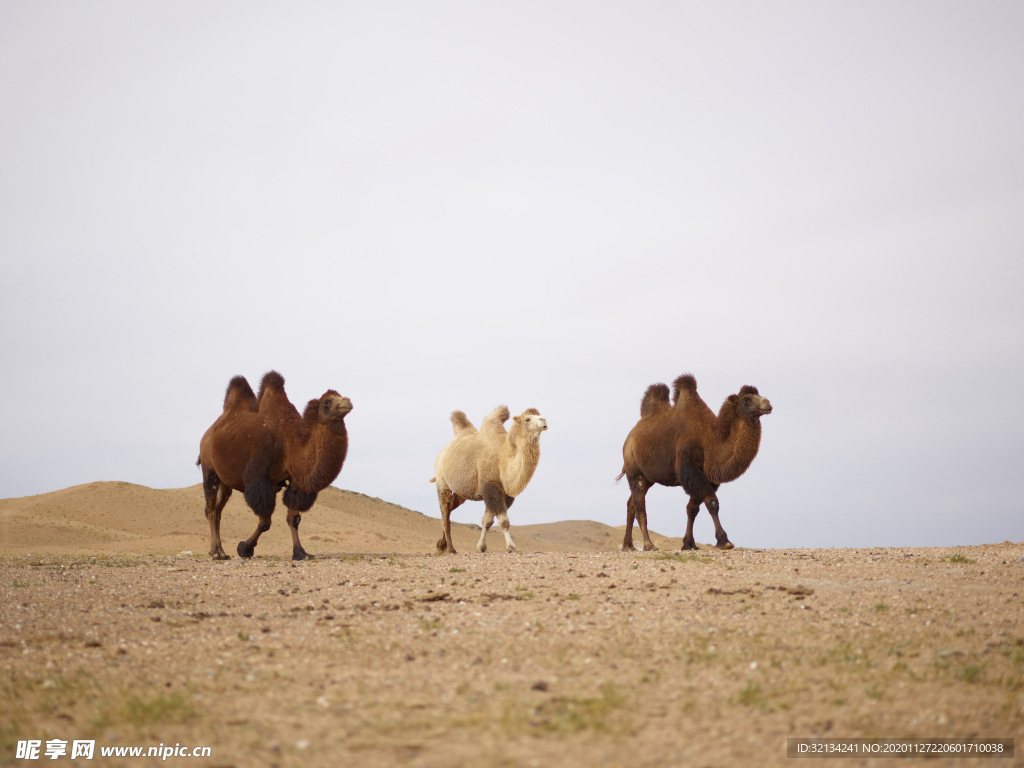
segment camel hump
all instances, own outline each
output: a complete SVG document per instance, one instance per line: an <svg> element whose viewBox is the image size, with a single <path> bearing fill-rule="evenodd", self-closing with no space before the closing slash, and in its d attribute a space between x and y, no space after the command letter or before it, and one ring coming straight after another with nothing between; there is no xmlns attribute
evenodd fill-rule
<svg viewBox="0 0 1024 768"><path fill-rule="evenodd" d="M285 384L285 380L278 372L271 370L264 375L261 381L258 399L262 399L263 392L270 388L278 390L283 390Z"/></svg>
<svg viewBox="0 0 1024 768"><path fill-rule="evenodd" d="M224 406L225 411L231 407L241 402L251 401L255 401L256 397L245 377L240 375L232 378L229 383L225 393Z"/></svg>
<svg viewBox="0 0 1024 768"><path fill-rule="evenodd" d="M681 394L697 395L697 383L695 377L691 374L684 374L676 378L673 384L673 402L679 404Z"/></svg>
<svg viewBox="0 0 1024 768"><path fill-rule="evenodd" d="M510 411L506 405L499 405L483 420L480 430L482 434L500 439L504 439L507 434L504 424L510 417Z"/></svg>
<svg viewBox="0 0 1024 768"><path fill-rule="evenodd" d="M319 399L313 399L308 401L302 415L304 421L316 423L319 411L320 401Z"/></svg>
<svg viewBox="0 0 1024 768"><path fill-rule="evenodd" d="M749 385L744 385L739 392L740 395L750 394L759 395L758 389L756 387Z"/></svg>
<svg viewBox="0 0 1024 768"><path fill-rule="evenodd" d="M667 385L663 383L657 383L649 386L644 395L641 402L641 418L650 415L658 410L662 407L667 407L670 405L669 396L669 389Z"/></svg>
<svg viewBox="0 0 1024 768"><path fill-rule="evenodd" d="M465 432L476 433L477 431L464 412L456 410L451 413L450 420L452 422L454 435L457 436Z"/></svg>

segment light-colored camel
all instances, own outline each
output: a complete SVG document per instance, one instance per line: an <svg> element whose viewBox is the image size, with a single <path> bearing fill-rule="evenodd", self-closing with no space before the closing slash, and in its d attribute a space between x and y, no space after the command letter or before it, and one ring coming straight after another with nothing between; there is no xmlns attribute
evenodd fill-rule
<svg viewBox="0 0 1024 768"><path fill-rule="evenodd" d="M452 440L438 455L435 461L435 477L430 480L436 484L442 519L442 537L437 543L438 554L456 554L451 535L450 513L467 500L484 501L485 511L482 521L482 531L477 547L478 552L486 552L486 536L496 517L505 538L508 552L518 551L511 537L507 510L531 480L540 459L539 438L541 432L547 429L546 419L533 407L514 417L511 429L506 431L504 424L511 416L507 406L499 406L486 417L478 431L461 410L451 413L454 435Z"/></svg>

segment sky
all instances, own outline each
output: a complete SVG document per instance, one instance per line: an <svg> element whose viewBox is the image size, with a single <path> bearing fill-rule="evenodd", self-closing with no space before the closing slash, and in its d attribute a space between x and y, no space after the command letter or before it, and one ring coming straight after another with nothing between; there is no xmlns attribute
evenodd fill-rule
<svg viewBox="0 0 1024 768"><path fill-rule="evenodd" d="M0 498L34 495L103 479L171 489L196 484L199 438L219 414L228 379L279 370L298 407L331 387L352 399L349 456L335 484L439 517L432 460L451 438L450 411L463 409L475 424L502 402L516 414L535 406L548 419L538 472L509 513L512 526L580 519L623 525L628 487L613 483L646 386L691 371L711 409L749 383L772 401L758 455L744 476L720 488L721 521L735 544L748 547L948 546L1024 540L1024 409L1007 401L1024 373L1024 97L1024 5L1013 2L438 2L0 3ZM664 535L683 535L686 497L680 488L654 488L648 496L649 525ZM457 522L479 522L484 505L468 502L453 514ZM703 509L694 528L698 542L714 541L711 520Z"/></svg>

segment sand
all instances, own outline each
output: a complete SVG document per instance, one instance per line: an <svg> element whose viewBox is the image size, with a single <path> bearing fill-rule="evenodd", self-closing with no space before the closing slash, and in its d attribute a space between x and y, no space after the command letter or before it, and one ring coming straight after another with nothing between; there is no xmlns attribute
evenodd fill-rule
<svg viewBox="0 0 1024 768"><path fill-rule="evenodd" d="M0 554L105 554L126 553L171 554L189 550L197 554L209 552L209 528L204 516L202 485L179 489L159 490L123 482L96 482L36 496L0 500ZM441 533L440 520L364 494L330 487L321 493L313 509L303 515L300 528L303 545L310 554L384 553L431 554ZM516 526L514 507L510 512L514 540L523 551L608 551L620 545L625 530L590 521L571 521L540 525ZM221 530L225 551L234 555L237 542L248 537L255 529L257 520L239 493L234 493L223 511ZM284 522L283 506L279 502L271 530L261 537L257 554L291 556L291 537ZM452 522L453 537L457 552L474 552L480 531L478 524ZM480 519L484 505L471 502L454 513L460 519ZM488 534L488 549L503 552L506 544L496 526ZM651 533L658 548L679 549L682 540Z"/></svg>
<svg viewBox="0 0 1024 768"><path fill-rule="evenodd" d="M785 765L787 737L1016 737L1018 750L1011 760L941 759L938 764L1024 765L1024 611L1024 543L951 548L772 550L617 552L623 529L579 521L512 529L522 554L507 555L493 531L488 555L475 554L476 527L454 525L459 556L431 556L440 521L377 499L331 488L303 521L303 542L318 558L293 564L287 532L279 522L264 538L254 560L209 561L200 488L160 491L122 483L96 483L41 496L0 501L0 670L0 761L13 762L19 739L96 740L96 759L81 764L148 765L159 759L101 757L101 747L206 744L210 758L169 757L164 764L215 765L516 766ZM225 542L246 536L255 521L235 499L224 517ZM657 544L678 548L679 542L655 536Z"/></svg>

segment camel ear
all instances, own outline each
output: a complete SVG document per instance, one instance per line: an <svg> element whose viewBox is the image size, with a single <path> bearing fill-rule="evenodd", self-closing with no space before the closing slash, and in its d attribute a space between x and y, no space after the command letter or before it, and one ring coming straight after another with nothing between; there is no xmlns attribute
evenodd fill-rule
<svg viewBox="0 0 1024 768"><path fill-rule="evenodd" d="M729 395L727 399L729 402L734 404L738 402L738 395L734 394L730 395Z"/></svg>
<svg viewBox="0 0 1024 768"><path fill-rule="evenodd" d="M513 417L513 421L517 424L521 423L522 419L521 415L517 415Z"/></svg>

